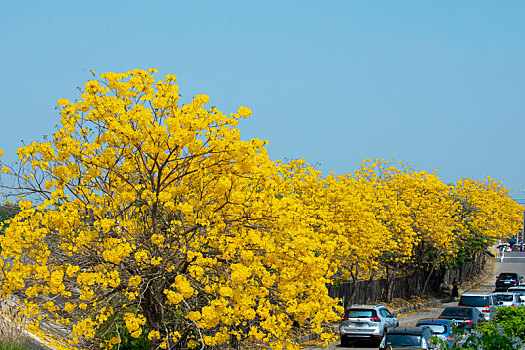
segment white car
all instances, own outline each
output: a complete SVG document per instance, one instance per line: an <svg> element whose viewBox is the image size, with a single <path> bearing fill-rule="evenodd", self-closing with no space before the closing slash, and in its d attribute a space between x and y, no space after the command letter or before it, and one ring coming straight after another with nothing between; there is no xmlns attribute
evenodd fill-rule
<svg viewBox="0 0 525 350"><path fill-rule="evenodd" d="M524 304L525 307L525 286L514 286L516 287L511 287L506 291L510 293L515 293L520 295L520 299L523 304Z"/></svg>
<svg viewBox="0 0 525 350"><path fill-rule="evenodd" d="M497 249L501 251L502 250L508 252L512 251L512 250L509 243L501 243L501 244L497 246Z"/></svg>
<svg viewBox="0 0 525 350"><path fill-rule="evenodd" d="M509 307L512 306L523 306L523 303L520 297L520 294L511 292L499 292L494 294L496 297L502 304L501 306Z"/></svg>

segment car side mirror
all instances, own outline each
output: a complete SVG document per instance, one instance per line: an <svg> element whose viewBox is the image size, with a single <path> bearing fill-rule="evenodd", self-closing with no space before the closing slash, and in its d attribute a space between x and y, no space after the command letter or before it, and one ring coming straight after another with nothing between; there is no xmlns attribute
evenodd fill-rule
<svg viewBox="0 0 525 350"><path fill-rule="evenodd" d="M393 318L397 318L397 314L393 314L392 316Z"/></svg>

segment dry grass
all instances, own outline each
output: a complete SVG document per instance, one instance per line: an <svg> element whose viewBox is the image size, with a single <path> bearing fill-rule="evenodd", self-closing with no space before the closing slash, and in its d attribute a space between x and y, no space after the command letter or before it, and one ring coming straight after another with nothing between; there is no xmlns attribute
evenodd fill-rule
<svg viewBox="0 0 525 350"><path fill-rule="evenodd" d="M24 330L28 320L19 312L18 307L9 304L9 303L2 299L0 302L0 350L20 350L25 349L26 339L24 335Z"/></svg>
<svg viewBox="0 0 525 350"><path fill-rule="evenodd" d="M416 305L424 304L428 302L433 301L437 299L435 296L428 295L424 295L422 296L414 296L408 300L406 300L398 298L393 299L390 303L386 304L387 308L389 308L389 310L394 310Z"/></svg>

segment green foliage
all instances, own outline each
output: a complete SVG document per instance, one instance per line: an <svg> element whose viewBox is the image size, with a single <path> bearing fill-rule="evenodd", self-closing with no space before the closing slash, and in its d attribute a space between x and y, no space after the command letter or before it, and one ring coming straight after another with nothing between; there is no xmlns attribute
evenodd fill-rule
<svg viewBox="0 0 525 350"><path fill-rule="evenodd" d="M149 341L147 335L149 331L146 326L143 330L142 334L137 338L132 337L124 323L122 314L110 316L108 320L102 325L98 331L100 337L104 339L107 342L114 337L120 338L120 345L114 345L113 349L124 350L149 350ZM137 310L132 307L129 311L135 312Z"/></svg>
<svg viewBox="0 0 525 350"><path fill-rule="evenodd" d="M125 326L120 326L119 331L121 339L119 350L149 350L149 343L147 335L144 331L139 338L133 338L130 334Z"/></svg>
<svg viewBox="0 0 525 350"><path fill-rule="evenodd" d="M19 212L19 208L15 205L3 204L4 205L0 205L0 224L5 222L7 220L12 218Z"/></svg>
<svg viewBox="0 0 525 350"><path fill-rule="evenodd" d="M460 349L465 350L476 350L480 349L489 350L508 350L521 349L523 344L519 338L506 335L501 326L495 326L490 332L484 333L481 332L477 329L471 330L463 333L455 334L452 345L449 349L456 350Z"/></svg>
<svg viewBox="0 0 525 350"><path fill-rule="evenodd" d="M523 341L525 341L525 308L521 307L502 307L497 309L493 322L486 324L479 328L479 331L485 334L489 334L497 332L501 328L505 334L510 337L517 336Z"/></svg>
<svg viewBox="0 0 525 350"><path fill-rule="evenodd" d="M465 264L472 262L477 254L486 251L493 242L493 238L482 231L470 228L468 234L462 234L458 235L457 247L457 252L454 259L450 259L446 264L446 268L458 268Z"/></svg>
<svg viewBox="0 0 525 350"><path fill-rule="evenodd" d="M27 350L30 348L24 344L20 344L20 342L16 341L3 341L5 342L0 342L0 350Z"/></svg>
<svg viewBox="0 0 525 350"><path fill-rule="evenodd" d="M490 323L485 323L473 330L468 331L457 329L453 332L453 337L451 350L463 349L464 350L476 350L480 349L489 350L505 350L522 349L525 336L525 308L519 307L502 307L497 310L494 320ZM438 349L449 349L443 341L435 341L434 343Z"/></svg>

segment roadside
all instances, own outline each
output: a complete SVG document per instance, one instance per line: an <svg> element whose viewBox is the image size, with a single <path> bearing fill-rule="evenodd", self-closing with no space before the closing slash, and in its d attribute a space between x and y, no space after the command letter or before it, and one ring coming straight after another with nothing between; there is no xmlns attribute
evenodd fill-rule
<svg viewBox="0 0 525 350"><path fill-rule="evenodd" d="M10 327L18 333L17 336L21 335L23 339L21 344L23 349L32 350L60 350L57 348L47 345L47 342L42 339L38 336L25 329L26 327L18 325L21 323L14 321L5 315L8 314L19 314L17 312L22 304L17 296L12 295L2 301L2 307L11 310L8 313L4 312L2 317L9 321ZM67 327L58 324L54 322L49 321L42 325L46 333L45 336L49 339L54 339L65 344L65 340L69 338L71 333L71 329ZM0 330L0 332L4 332L6 330Z"/></svg>
<svg viewBox="0 0 525 350"><path fill-rule="evenodd" d="M408 318L417 311L419 312L424 310L433 308L440 305L454 301L455 298L448 296L443 298L437 299L431 296L417 296L409 300L405 300L397 299L386 305L392 313L397 315L402 318ZM463 283L458 285L458 294L460 295L477 288L487 282L493 275L496 259L490 259L489 262L490 265L485 269L485 273L479 276L478 280ZM296 339L298 344L303 344L311 342L320 336L317 334L309 334ZM338 332L339 328L339 324L335 324L326 331ZM329 348L336 348L336 343L332 343Z"/></svg>
<svg viewBox="0 0 525 350"><path fill-rule="evenodd" d="M391 307L393 313L397 314L401 316L405 315L413 311L420 310L436 306L440 304L447 303L452 301L455 299L451 296L444 297L446 298L436 299L428 296L426 300L423 298L422 302L418 302L418 298L412 300L416 301L409 306L399 308ZM491 259L490 262L490 266L487 268L485 273L481 275L479 280L466 282L458 285L458 295L460 295L470 291L484 284L487 280L493 276L494 266L495 261Z"/></svg>

